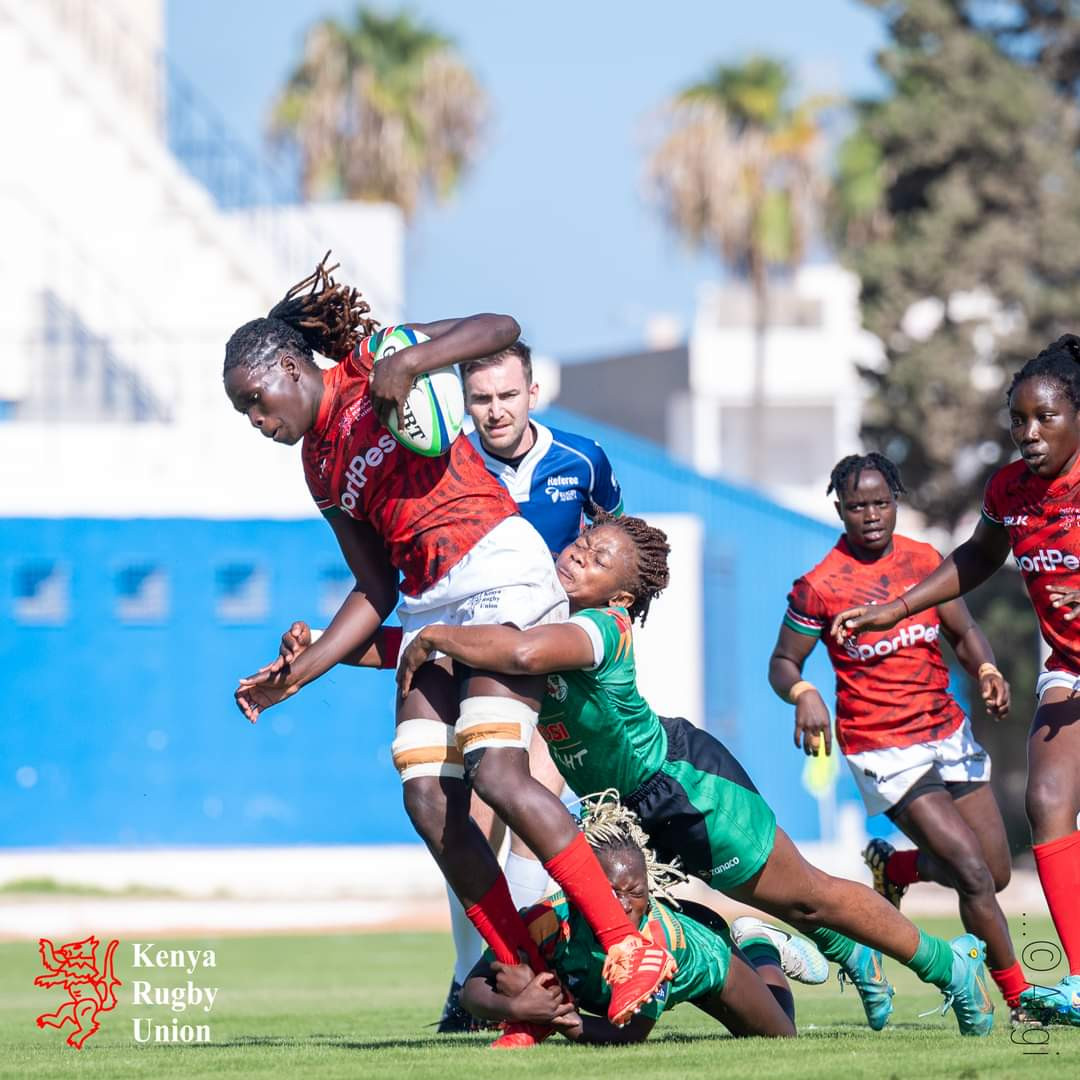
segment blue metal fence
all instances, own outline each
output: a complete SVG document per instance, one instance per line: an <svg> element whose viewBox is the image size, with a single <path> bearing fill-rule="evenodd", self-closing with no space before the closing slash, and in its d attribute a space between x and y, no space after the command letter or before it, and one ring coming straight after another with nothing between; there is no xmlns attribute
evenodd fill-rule
<svg viewBox="0 0 1080 1080"><path fill-rule="evenodd" d="M340 559L330 530L314 515L305 521L234 520L0 519L0 661L5 672L0 750L0 843L18 846L390 842L413 840L389 754L394 686L390 673L336 669L251 727L230 701L236 677L273 657L279 632L298 616L323 624L341 588ZM837 535L834 530L783 509L757 494L693 474L647 443L554 409L546 417L557 426L595 433L616 466L630 512L690 512L705 522L706 723L734 749L796 840L818 836L816 804L798 783L804 760L791 743L791 711L766 687L765 670L791 580L818 560ZM807 669L820 686L832 685L822 649Z"/></svg>

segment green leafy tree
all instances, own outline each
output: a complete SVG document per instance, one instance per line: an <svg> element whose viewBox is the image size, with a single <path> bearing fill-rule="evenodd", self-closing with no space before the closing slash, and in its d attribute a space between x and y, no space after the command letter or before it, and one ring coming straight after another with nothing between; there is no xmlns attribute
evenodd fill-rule
<svg viewBox="0 0 1080 1080"><path fill-rule="evenodd" d="M451 193L477 154L488 113L487 96L446 37L404 13L385 15L360 7L349 25L330 18L315 23L306 34L302 57L273 106L270 135L277 141L295 146L300 155L302 188L306 198L342 198L395 203L410 217L426 191L442 199Z"/></svg>
<svg viewBox="0 0 1080 1080"><path fill-rule="evenodd" d="M856 129L840 150L830 217L833 235L846 262L861 276L863 322L885 345L885 365L867 373L872 392L863 419L863 437L901 461L916 506L934 523L953 530L977 508L986 478L1012 451L1003 413L1003 391L1016 368L1074 322L1080 307L1080 175L1075 158L1079 118L1065 79L1044 71L1040 57L1059 55L1046 38L1024 30L1027 8L1055 6L933 0L863 0L885 14L891 39L877 60L889 88L880 99L859 105Z"/></svg>
<svg viewBox="0 0 1080 1080"><path fill-rule="evenodd" d="M986 479L1012 455L1003 394L1017 367L1065 330L1075 328L1080 306L1080 176L1076 155L1080 140L1076 96L1080 83L1080 24L1073 4L1044 0L863 0L885 16L890 39L877 60L888 87L879 99L858 104L855 129L839 152L829 216L834 241L843 258L861 278L863 323L884 342L884 364L867 374L871 392L863 417L863 437L899 461L914 503L932 523L955 531L978 510ZM1037 625L1017 574L998 573L968 598L973 611L994 645L1002 669L1013 684L1013 716L1005 725L986 722L973 692L968 694L977 735L996 758L995 785L1015 847L1026 846L1029 833L1023 815L1024 770L1016 739L1032 709L1030 691L1038 666Z"/></svg>
<svg viewBox="0 0 1080 1080"><path fill-rule="evenodd" d="M663 132L647 161L647 182L666 222L683 240L717 255L732 271L748 280L754 297L755 325L754 406L761 407L764 397L764 347L769 318L770 271L795 267L802 259L826 182L820 162L819 99L792 105L790 78L786 67L770 57L754 57L739 65L719 65L702 81L688 86L662 108Z"/></svg>

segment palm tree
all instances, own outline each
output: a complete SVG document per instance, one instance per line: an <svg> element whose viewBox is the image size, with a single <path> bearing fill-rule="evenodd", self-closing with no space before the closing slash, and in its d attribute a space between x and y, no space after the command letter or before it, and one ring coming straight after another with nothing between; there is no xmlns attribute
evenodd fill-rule
<svg viewBox="0 0 1080 1080"><path fill-rule="evenodd" d="M314 24L306 34L302 58L274 104L270 129L273 139L296 146L300 154L302 190L306 198L341 198L392 202L411 217L425 191L442 199L451 193L476 155L488 112L487 96L457 54L450 40L406 13L385 15L360 7L350 26L329 18Z"/></svg>
<svg viewBox="0 0 1080 1080"><path fill-rule="evenodd" d="M816 213L825 191L824 172L819 163L820 131L817 117L825 103L821 98L793 106L787 103L790 81L786 67L771 58L755 57L740 65L718 65L706 79L679 92L663 109L666 132L647 162L647 181L667 223L691 245L716 253L733 271L749 280L754 300L755 351L752 402L756 414L764 404L765 339L769 320L770 268L794 268L802 260ZM754 452L753 479L760 480L760 452Z"/></svg>

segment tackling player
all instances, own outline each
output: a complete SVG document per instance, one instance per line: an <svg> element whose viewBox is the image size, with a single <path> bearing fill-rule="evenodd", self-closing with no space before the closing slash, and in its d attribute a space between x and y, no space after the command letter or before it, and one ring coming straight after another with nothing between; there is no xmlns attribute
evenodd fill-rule
<svg viewBox="0 0 1080 1080"><path fill-rule="evenodd" d="M622 495L606 454L596 441L543 425L529 415L538 401L539 386L534 382L531 349L520 339L501 352L460 364L465 404L474 423L472 442L490 473L502 482L516 502L523 517L537 529L554 557L579 534L585 518L599 509L616 515L622 511ZM456 956L451 985L437 1029L442 1034L476 1029L476 1019L460 1007L458 1000L461 985L483 953L483 941L450 892L451 924ZM547 893L548 872L519 837L512 833L504 870L516 907L529 907ZM543 739L536 733L529 747L529 773L557 796L564 790L564 780L552 763ZM498 852L503 838L502 824L482 801L474 797L470 814Z"/></svg>
<svg viewBox="0 0 1080 1080"><path fill-rule="evenodd" d="M488 955L470 973L461 1000L476 1015L488 1021L526 1021L553 1026L568 1039L581 1043L629 1043L645 1041L662 1012L688 1000L721 1022L736 1036L795 1036L794 1000L781 968L780 953L771 939L760 932L736 951L726 924L717 914L700 905L683 902L683 910L672 910L668 888L686 877L674 868L657 862L634 815L617 801L601 798L586 804L582 831L597 854L629 919L655 941L664 942L678 961L678 973L664 992L641 1010L625 1028L616 1028L604 1019L608 993L601 977L603 954L589 928L560 892L522 913L532 937L553 971L536 976L526 965L502 965ZM819 982L827 976L827 963L807 941L794 940L823 969ZM767 930L754 919L738 920Z"/></svg>
<svg viewBox="0 0 1080 1080"><path fill-rule="evenodd" d="M264 437L292 445L303 440L302 462L311 494L333 530L358 583L319 640L289 664L277 662L242 681L235 694L239 708L254 722L261 711L289 697L371 638L392 607L402 571L400 618L405 643L430 621L510 623L522 627L565 617L566 599L543 542L464 438L439 458L427 458L401 449L379 419L392 407L400 417L415 376L501 350L516 339L519 327L513 318L488 314L415 326L430 339L373 364L382 338L356 290L334 283L323 260L311 276L292 288L267 316L239 327L226 346L224 386L233 404ZM600 865L560 801L528 775L527 752L544 683L538 677L511 678L476 667L458 687L445 660L428 665L399 707L392 755L403 780L406 811L478 929L501 958L517 963L519 947L536 956L493 853L468 816L469 779L477 792L526 840L588 920L608 953L607 974L612 983L611 1020L621 1024L674 973L670 954L643 939L614 898ZM325 372L314 363L312 349L341 361ZM509 1044L530 1045L536 1040L525 1029L509 1035Z"/></svg>
<svg viewBox="0 0 1080 1080"><path fill-rule="evenodd" d="M1015 955L1006 919L994 895L1010 881L1010 856L1004 823L989 784L990 758L973 737L969 720L948 691L949 672L941 652L939 636L947 637L964 669L977 680L989 713L999 718L1008 713L1008 687L995 665L993 652L961 599L901 622L898 634L866 635L857 644L825 639L837 679L836 735L869 814L884 813L918 846L898 853L884 840L874 839L863 853L874 874L875 888L897 906L909 883L926 879L956 889L963 926L986 942L991 974L1018 1020L1020 995L1029 985ZM823 737L826 755L833 750L829 712L820 692L802 677L803 665L835 613L856 604L889 595L891 583L920 581L942 561L934 548L895 533L898 496L905 491L895 464L879 453L845 456L832 471L827 494L834 491L844 533L822 562L794 583L769 667L769 683L780 697L795 704L795 744L812 755Z"/></svg>
<svg viewBox="0 0 1080 1080"><path fill-rule="evenodd" d="M419 632L405 650L397 669L403 692L435 651L468 665L511 674L548 674L539 729L551 747L553 759L572 788L587 791L614 786L623 802L637 814L658 855L668 862L678 856L684 869L728 895L796 926L851 975L859 990L872 1027L883 1027L891 1010L891 990L882 974L877 949L901 961L922 979L943 990L964 1034L987 1035L993 1024L993 1006L985 989L984 944L968 933L949 943L921 932L871 888L822 873L804 860L740 765L721 743L683 719L659 718L637 691L632 638L632 622L646 617L651 602L668 583L666 535L638 518L602 516L560 555L556 565L574 613L570 622L523 631L504 626L466 627L430 625Z"/></svg>
<svg viewBox="0 0 1080 1080"><path fill-rule="evenodd" d="M1020 997L1025 1009L1042 1018L1080 1025L1080 832L1077 828L1080 797L1080 635L1073 621L1080 610L1080 422L1080 337L1067 333L1026 363L1013 379L1006 396L1012 438L1022 457L995 472L986 485L981 518L972 535L923 580L906 588L896 599L873 606L857 605L834 616L830 632L839 645L865 631L887 631L903 619L955 599L987 580L1012 554L1023 577L1050 654L1035 690L1039 702L1028 739L1029 771L1026 800L1037 868L1050 912L1066 955L1069 973L1055 988L1032 987Z"/></svg>

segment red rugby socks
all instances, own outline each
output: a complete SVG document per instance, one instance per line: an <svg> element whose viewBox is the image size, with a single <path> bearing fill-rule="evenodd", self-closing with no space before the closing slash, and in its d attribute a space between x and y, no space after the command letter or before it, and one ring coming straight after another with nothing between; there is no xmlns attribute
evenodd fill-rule
<svg viewBox="0 0 1080 1080"><path fill-rule="evenodd" d="M544 864L572 904L580 910L603 948L607 950L631 935L640 937L638 930L631 925L621 905L615 896L609 881L583 834L579 833L567 846Z"/></svg>
<svg viewBox="0 0 1080 1080"><path fill-rule="evenodd" d="M909 849L894 852L888 859L885 866L885 874L889 881L898 886L906 886L920 880L917 865L919 854L919 849Z"/></svg>
<svg viewBox="0 0 1080 1080"><path fill-rule="evenodd" d="M1049 910L1066 956L1070 975L1080 975L1080 829L1068 835L1033 847L1038 872Z"/></svg>
<svg viewBox="0 0 1080 1080"><path fill-rule="evenodd" d="M1015 962L1010 968L989 971L1007 1004L1010 1008L1019 1006L1020 994L1030 985L1019 963Z"/></svg>
<svg viewBox="0 0 1080 1080"><path fill-rule="evenodd" d="M466 909L465 913L477 930L492 949L497 960L505 964L518 964L522 962L519 949L525 952L534 971L538 972L545 971L547 967L530 935L523 919L514 906L505 877L500 873L488 892L474 905Z"/></svg>

